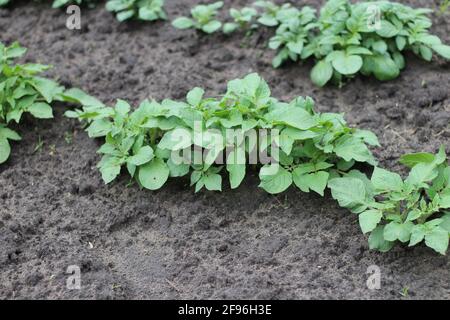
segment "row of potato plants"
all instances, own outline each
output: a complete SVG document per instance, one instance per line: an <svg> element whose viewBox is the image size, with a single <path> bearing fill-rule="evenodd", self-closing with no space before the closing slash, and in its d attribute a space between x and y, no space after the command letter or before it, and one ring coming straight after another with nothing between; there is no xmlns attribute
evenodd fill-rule
<svg viewBox="0 0 450 320"><path fill-rule="evenodd" d="M105 184L113 181L124 169L141 187L152 190L160 189L169 178L188 176L197 193L203 188L213 191L222 191L222 177L228 174L229 186L233 189L239 187L245 176L255 165L248 164L253 147L262 150L278 151L273 163L256 165L260 179L260 187L270 194L284 193L292 184L303 192L315 192L323 196L327 186L331 191L331 195L343 207L358 215L360 227L365 234L369 234L369 247L383 252L389 251L397 241L413 246L423 242L438 253L445 254L448 248L450 233L450 170L444 148L440 149L436 155L428 153L409 154L402 157L400 162L411 168L409 176L404 180L398 174L378 167L368 145L379 146L377 136L369 131L348 127L341 113L315 113L313 99L299 97L290 102L282 102L272 97L267 83L255 73L242 78L230 81L226 93L218 98L205 98L203 89L195 88L188 93L185 101L164 100L160 103L146 100L134 111L127 102L119 100L114 107L109 107L75 88L64 93L64 99L69 102L81 104L83 108L67 112L66 116L86 122L88 135L93 138L103 138L105 142L98 151L102 158L98 165ZM235 132L245 133L253 129L262 130L269 129L275 131L276 135L264 135L253 143L226 133L231 129ZM374 167L371 179L354 167L358 163ZM200 162L192 162L198 154Z"/></svg>
<svg viewBox="0 0 450 320"><path fill-rule="evenodd" d="M348 0L329 0L320 10L318 16L314 8L307 6L300 8L295 7L290 4L277 5L269 1L256 1L253 6L240 9L230 8L230 15L234 21L223 24L218 18L220 9L224 5L221 1L207 5L198 5L191 10L191 17L180 17L173 21L174 27L182 29L194 28L207 33L213 33L222 30L225 34L240 30L251 31L260 25L276 28L275 35L269 40L269 48L279 51L273 60L273 66L277 68L287 61L302 61L312 58L316 62L311 72L311 80L320 87L330 82L341 85L348 79L360 73L366 76L372 76L381 81L391 80L398 77L405 66L404 52L410 51L426 61L431 61L434 52L446 59L450 59L450 46L445 45L437 36L430 34L432 23L428 15L433 10L421 8L416 9L400 3L385 1L373 1L352 3Z"/></svg>
<svg viewBox="0 0 450 320"><path fill-rule="evenodd" d="M118 21L123 21L131 19L138 19L144 21L153 21L161 19L163 20L167 19L167 15L164 10L165 0L106 0L106 9L115 14ZM90 7L94 6L101 1L95 0L53 0L52 5L53 8L62 8L71 5L84 5ZM12 3L14 0L0 0L0 6L6 6Z"/></svg>
<svg viewBox="0 0 450 320"><path fill-rule="evenodd" d="M189 176L196 193L203 188L214 191L222 191L222 178L227 172L230 188L238 188L250 169L259 169L260 187L272 195L284 192L292 185L304 192L315 192L323 196L327 186L339 204L357 215L363 232L369 234L370 248L388 252L396 242L407 243L412 246L422 242L442 255L447 251L450 231L450 170L444 148L436 154L422 153L406 155L400 161L411 169L409 176L404 180L396 173L379 168L368 146L380 146L376 135L369 131L348 127L342 114L315 112L312 98L299 97L289 102L280 101L273 97L267 83L258 74L249 74L244 78L230 81L224 94L219 97L206 97L203 89L195 88L188 93L185 101L165 100L161 102L145 100L135 110L124 100L118 100L113 108L77 89L65 89L56 82L37 75L49 68L39 64L17 64L14 60L22 56L26 50L17 44L6 46L0 43L0 163L5 162L10 154L9 140L19 140L20 136L10 128L11 123L19 123L24 113L29 113L35 117L47 119L52 117L51 102L58 101L81 105L81 108L65 112L67 117L79 119L87 124L87 131L90 137L104 139L105 143L98 151L102 158L98 165L104 182L109 184L125 170L141 187L151 190L160 189L169 178ZM266 152L269 161L265 163L256 162L249 166L248 161L255 149ZM371 179L354 167L357 163L375 167ZM257 135L255 139L246 139L246 134L252 131L261 132L266 130L271 134Z"/></svg>
<svg viewBox="0 0 450 320"><path fill-rule="evenodd" d="M399 3L387 1L372 1L352 3L348 0L329 0L317 13L315 9L309 6L298 8L288 3L277 5L270 1L260 0L254 2L251 6L238 9L232 7L229 11L230 19L224 23L218 19L219 11L225 4L221 1L210 4L200 4L191 9L190 17L180 17L171 22L176 28L185 29L193 28L209 34L221 30L227 34L240 30L250 32L260 26L276 28L275 34L269 41L269 48L279 51L273 60L273 66L277 68L287 61L301 61L313 59L315 64L311 71L311 81L321 87L331 82L340 86L357 75L372 76L381 81L391 80L397 78L406 65L405 52L410 51L426 61L431 61L434 53L446 59L450 59L450 46L445 45L437 36L430 34L432 23L428 15L432 9L415 8ZM164 0L107 0L106 9L115 13L119 21L135 18L148 21L168 18L164 10ZM92 5L96 2L92 0L54 0L53 7L61 7L72 3ZM0 0L0 6L8 4L10 0Z"/></svg>

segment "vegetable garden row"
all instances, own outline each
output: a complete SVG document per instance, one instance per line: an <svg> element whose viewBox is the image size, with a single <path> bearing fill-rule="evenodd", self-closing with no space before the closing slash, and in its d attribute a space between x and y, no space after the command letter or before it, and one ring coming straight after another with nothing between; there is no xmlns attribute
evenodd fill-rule
<svg viewBox="0 0 450 320"><path fill-rule="evenodd" d="M369 148L381 146L375 134L366 130L348 127L342 114L315 112L312 98L299 97L287 103L274 98L268 85L258 74L252 74L229 82L225 93L219 97L206 97L203 88L193 88L183 101L165 100L161 102L145 100L135 110L125 101L119 99L114 107L107 106L95 98L76 88L67 89L56 82L39 76L49 67L41 64L21 64L14 61L27 52L18 43L8 46L0 44L0 163L7 162L11 151L10 142L20 140L20 135L9 127L12 122L19 123L23 114L28 113L37 118L48 119L53 117L51 104L56 101L79 105L79 109L67 111L65 115L83 122L90 137L104 139L104 144L98 151L102 158L98 166L105 183L110 183L124 170L143 188L154 190L161 188L168 179L189 175L196 192L203 188L214 191L222 190L222 178L227 171L231 188L238 188L252 166L246 162L254 150L264 151L276 161L258 165L261 188L272 194L282 193L292 185L304 192L313 191L323 196L327 186L339 205L358 215L362 231L369 234L370 249L388 251L398 242L413 246L422 243L444 255L448 248L450 232L450 171L444 146L436 154L420 153L404 155L399 161L411 170L405 181L398 174L379 167ZM434 52L450 60L450 47L444 45L438 37L429 34L430 23L426 9L416 9L386 1L351 4L346 0L331 0L322 8L318 17L312 7L298 9L288 4L278 6L266 1L256 1L255 8L231 9L232 22L223 23L216 19L222 3L198 6L191 10L192 16L175 19L173 25L179 28L195 28L207 33L222 30L227 33L239 30L254 32L259 25L276 28L275 35L270 41L270 48L280 50L274 60L275 68L288 59L296 61L314 57L316 64L311 72L312 81L321 87L331 81L340 85L357 74L373 75L380 80L389 80L398 76L405 63L402 52L408 49L429 62ZM107 2L108 10L117 12L119 21L138 16L142 20L166 19L162 1L124 1L112 0ZM382 11L378 27L369 23L373 4ZM273 132L250 142L244 136L252 130ZM371 177L356 169L360 164L374 168ZM55 1L54 6L65 5L72 1ZM240 134L229 135L230 129ZM218 159L226 157L225 165ZM201 158L200 163L191 160Z"/></svg>

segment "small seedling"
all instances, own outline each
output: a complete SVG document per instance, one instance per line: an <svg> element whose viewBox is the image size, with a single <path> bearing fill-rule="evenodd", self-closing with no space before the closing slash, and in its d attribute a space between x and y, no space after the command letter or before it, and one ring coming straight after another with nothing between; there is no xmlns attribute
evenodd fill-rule
<svg viewBox="0 0 450 320"><path fill-rule="evenodd" d="M407 287L403 287L401 291L399 292L402 297L407 298L409 295L409 288Z"/></svg>
<svg viewBox="0 0 450 320"><path fill-rule="evenodd" d="M35 146L33 150L33 154L39 151L40 152L41 152L44 145L44 141L42 139L40 135L38 137L38 141Z"/></svg>
<svg viewBox="0 0 450 320"><path fill-rule="evenodd" d="M215 19L218 14L218 10L223 7L223 2L219 1L212 4L206 5L199 5L195 7L191 10L191 14L192 18L184 17L180 17L173 21L172 25L176 28L181 29L187 29L194 28L202 31L209 34L218 31L222 27L222 23L218 20Z"/></svg>
<svg viewBox="0 0 450 320"><path fill-rule="evenodd" d="M352 171L343 177L330 180L328 184L334 198L338 201L340 205L349 209L354 213L359 215L359 222L363 233L370 233L369 240L369 247L383 252L388 251L398 242L414 246L423 242L438 253L445 254L449 245L450 223L450 170L444 148L442 146L436 155L428 153L419 153L406 155L401 158L400 162L411 169L408 177L405 181L398 174L379 168L375 168L371 180L367 179L365 175Z"/></svg>
<svg viewBox="0 0 450 320"><path fill-rule="evenodd" d="M439 7L440 13L443 14L449 9L450 5L450 0L442 0Z"/></svg>
<svg viewBox="0 0 450 320"><path fill-rule="evenodd" d="M111 12L115 13L117 20L121 22L127 20L134 18L145 21L153 21L161 19L166 21L167 16L164 10L164 6L165 0L108 0L106 4L106 9Z"/></svg>
<svg viewBox="0 0 450 320"><path fill-rule="evenodd" d="M256 25L251 23L256 15L257 15L257 11L253 8L246 7L240 10L232 8L230 10L230 16L235 20L232 22L225 23L223 28L223 32L227 34L232 33L238 29L242 30L246 30L257 27Z"/></svg>
<svg viewBox="0 0 450 320"><path fill-rule="evenodd" d="M270 1L262 0L264 1L255 1L254 6L259 8L263 10L258 19L258 22L263 25L269 27L274 27L278 26L283 18L284 12L287 12L293 8L289 3L284 4L280 6L275 4Z"/></svg>
<svg viewBox="0 0 450 320"><path fill-rule="evenodd" d="M49 69L49 66L38 64L14 64L14 59L21 57L25 54L26 49L15 43L10 46L6 46L0 42L0 164L5 162L9 157L11 150L9 140L17 141L21 139L18 133L7 127L12 122L19 123L24 113L28 113L36 118L43 119L48 119L53 118L53 113L50 105L54 100L58 99L64 88L55 82L37 75Z"/></svg>
<svg viewBox="0 0 450 320"><path fill-rule="evenodd" d="M60 8L65 7L69 5L75 4L76 5L83 5L85 4L90 7L93 7L98 0L54 0L53 4L52 5L53 8Z"/></svg>
<svg viewBox="0 0 450 320"><path fill-rule="evenodd" d="M67 130L64 134L64 139L66 143L70 145L71 143L72 145L73 139L73 133L68 131Z"/></svg>

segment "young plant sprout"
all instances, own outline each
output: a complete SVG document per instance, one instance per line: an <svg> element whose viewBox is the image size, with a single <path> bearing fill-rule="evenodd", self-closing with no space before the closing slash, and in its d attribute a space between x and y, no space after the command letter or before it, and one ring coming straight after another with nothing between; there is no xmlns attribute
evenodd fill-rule
<svg viewBox="0 0 450 320"><path fill-rule="evenodd" d="M180 17L173 21L173 26L179 29L185 29L194 28L209 34L218 31L222 27L222 23L218 20L215 19L218 14L218 10L223 7L223 2L219 1L212 4L206 5L199 5L195 7L191 10L191 14L192 18L184 17Z"/></svg>
<svg viewBox="0 0 450 320"><path fill-rule="evenodd" d="M28 113L36 118L43 119L48 119L53 117L53 113L50 105L65 89L53 81L37 75L49 69L49 66L38 64L15 64L14 60L24 55L26 50L17 43L7 46L0 42L0 164L8 160L11 150L9 140L21 140L21 136L7 126L13 122L19 124L24 113Z"/></svg>
<svg viewBox="0 0 450 320"><path fill-rule="evenodd" d="M251 23L257 14L257 9L246 7L240 10L232 8L230 10L230 15L234 20L233 22L229 22L224 24L223 31L226 34L232 33L239 29L243 30L251 28L257 26Z"/></svg>
<svg viewBox="0 0 450 320"><path fill-rule="evenodd" d="M164 10L164 0L108 0L106 4L106 9L111 12L115 13L118 20L123 21L134 18L145 21L153 21L161 19L166 21L167 16Z"/></svg>

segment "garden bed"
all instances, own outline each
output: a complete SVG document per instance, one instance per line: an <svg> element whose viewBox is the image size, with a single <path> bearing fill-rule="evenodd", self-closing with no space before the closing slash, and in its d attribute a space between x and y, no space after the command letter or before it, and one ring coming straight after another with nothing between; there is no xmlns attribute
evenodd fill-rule
<svg viewBox="0 0 450 320"><path fill-rule="evenodd" d="M216 193L205 191L195 194L188 180L172 180L158 192L141 190L124 175L115 183L105 186L95 165L101 157L95 153L102 141L90 140L78 122L63 117L66 105L56 105L55 120L36 121L28 117L19 130L24 139L14 144L11 157L0 169L0 298L148 298L152 299L187 298L247 299L356 298L397 299L407 292L410 298L450 299L450 272L448 256L441 256L424 246L409 248L399 246L385 254L369 251L367 241L360 231L357 216L339 207L327 192L325 198L292 188L280 195L270 195L258 188L257 172L250 174L239 189ZM209 95L223 93L228 81L256 71L269 83L275 97L288 100L300 95L311 96L316 102L318 111L344 112L350 125L375 131L383 147L372 150L384 168L406 173L396 160L404 153L425 151L436 152L442 143L448 148L450 136L450 63L438 59L429 64L409 55L406 68L396 80L382 83L371 78L357 77L341 89L331 86L319 88L312 84L309 75L312 66L288 63L282 69L272 69L271 62L274 52L266 48L270 32L256 31L248 40L238 33L231 36L198 34L194 31L177 30L167 22L144 23L133 21L121 24L101 6L95 9L82 9L82 30L67 30L65 12L51 9L48 5L18 1L11 9L0 9L0 40L7 43L17 40L29 49L26 59L56 66L48 74L68 87L79 87L111 105L119 97L136 105L147 97L181 99L194 86L204 87ZM450 43L450 16L434 15L432 32L440 37L444 43ZM167 1L166 8L171 19L187 13L197 0ZM68 290L66 268L71 265L81 266L82 290ZM381 289L372 291L366 287L367 267L377 265L381 272ZM433 5L429 0L403 1L415 7ZM228 1L225 5L243 6L246 1ZM318 7L320 3L310 0L297 2Z"/></svg>

